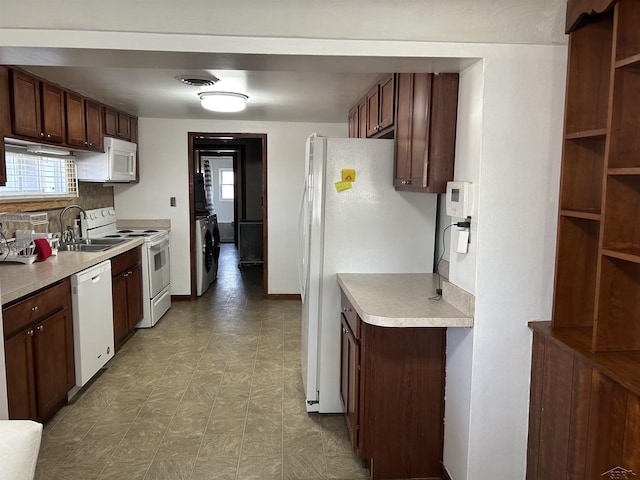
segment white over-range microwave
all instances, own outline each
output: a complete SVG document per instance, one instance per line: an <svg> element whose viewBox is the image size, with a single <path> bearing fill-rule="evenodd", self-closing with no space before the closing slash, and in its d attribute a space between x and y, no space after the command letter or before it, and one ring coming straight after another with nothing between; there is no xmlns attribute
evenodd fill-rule
<svg viewBox="0 0 640 480"><path fill-rule="evenodd" d="M130 182L136 180L136 158L137 144L110 137L105 137L104 141L105 153L93 152L77 152L77 169L78 179L82 181L95 182Z"/></svg>

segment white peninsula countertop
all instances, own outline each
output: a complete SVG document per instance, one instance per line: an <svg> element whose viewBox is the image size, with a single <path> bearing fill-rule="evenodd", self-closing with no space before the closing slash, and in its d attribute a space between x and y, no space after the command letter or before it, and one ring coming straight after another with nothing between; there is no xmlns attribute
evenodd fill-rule
<svg viewBox="0 0 640 480"><path fill-rule="evenodd" d="M438 283L437 274L359 274L339 273L337 277L339 285L354 307L361 320L372 325L387 327L473 327L473 316L465 314L443 299L433 300L428 299L435 296Z"/></svg>
<svg viewBox="0 0 640 480"><path fill-rule="evenodd" d="M43 261L30 264L12 263L0 263L0 289L2 306L6 304L27 295L85 269L116 256L144 243L144 239L139 238L126 241L105 251L99 252L59 252Z"/></svg>

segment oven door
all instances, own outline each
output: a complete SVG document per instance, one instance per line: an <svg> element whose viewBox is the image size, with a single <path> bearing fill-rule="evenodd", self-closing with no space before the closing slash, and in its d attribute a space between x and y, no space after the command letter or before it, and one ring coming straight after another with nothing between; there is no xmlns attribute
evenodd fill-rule
<svg viewBox="0 0 640 480"><path fill-rule="evenodd" d="M167 286L170 284L169 235L167 235L156 240L146 243L148 254L149 283L150 297L153 298Z"/></svg>

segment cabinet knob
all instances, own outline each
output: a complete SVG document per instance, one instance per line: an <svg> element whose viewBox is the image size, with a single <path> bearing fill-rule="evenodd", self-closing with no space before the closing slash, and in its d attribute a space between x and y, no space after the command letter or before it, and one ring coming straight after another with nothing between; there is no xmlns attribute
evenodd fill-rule
<svg viewBox="0 0 640 480"><path fill-rule="evenodd" d="M43 325L38 325L36 328L37 330L41 332L41 331L45 330L44 329Z"/></svg>
<svg viewBox="0 0 640 480"><path fill-rule="evenodd" d="M50 133L49 135L48 133L46 136L47 139L50 139L51 137Z"/></svg>
<svg viewBox="0 0 640 480"><path fill-rule="evenodd" d="M42 138L44 138L45 135L44 132L40 132L39 136Z"/></svg>
<svg viewBox="0 0 640 480"><path fill-rule="evenodd" d="M33 329L29 329L31 330L27 331L27 335L32 336L34 335L34 333Z"/></svg>
<svg viewBox="0 0 640 480"><path fill-rule="evenodd" d="M38 310L38 306L34 306L31 308L32 312L37 312Z"/></svg>
<svg viewBox="0 0 640 480"><path fill-rule="evenodd" d="M341 310L343 310L343 312L349 312L353 310L349 307L345 307Z"/></svg>

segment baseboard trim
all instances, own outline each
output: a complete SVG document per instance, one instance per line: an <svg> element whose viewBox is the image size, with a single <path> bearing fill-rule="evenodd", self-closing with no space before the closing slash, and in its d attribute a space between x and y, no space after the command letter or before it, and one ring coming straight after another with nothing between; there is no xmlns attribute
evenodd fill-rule
<svg viewBox="0 0 640 480"><path fill-rule="evenodd" d="M300 294L268 294L265 298L272 300L300 300Z"/></svg>

